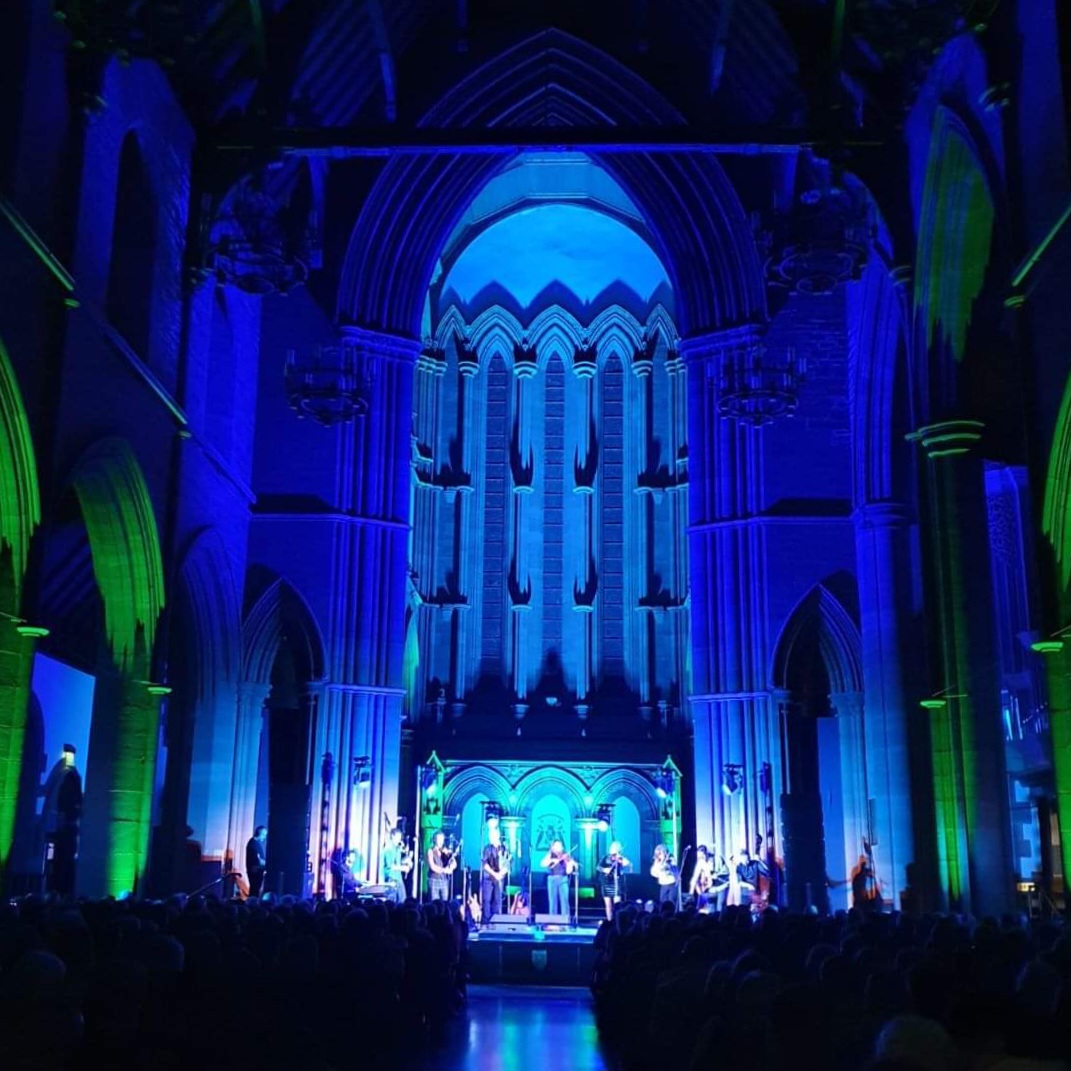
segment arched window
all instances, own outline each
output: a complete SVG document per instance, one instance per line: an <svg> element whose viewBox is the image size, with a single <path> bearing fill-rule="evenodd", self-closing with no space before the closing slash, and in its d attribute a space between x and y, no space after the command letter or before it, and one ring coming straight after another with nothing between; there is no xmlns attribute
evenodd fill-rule
<svg viewBox="0 0 1071 1071"><path fill-rule="evenodd" d="M148 361L157 240L156 207L142 150L134 132L128 132L121 149L112 241L106 312L109 321L143 360Z"/></svg>

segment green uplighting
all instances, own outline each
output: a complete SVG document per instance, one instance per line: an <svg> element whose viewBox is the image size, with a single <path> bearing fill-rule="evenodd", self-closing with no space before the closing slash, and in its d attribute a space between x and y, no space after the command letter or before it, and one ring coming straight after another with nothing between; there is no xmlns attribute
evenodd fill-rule
<svg viewBox="0 0 1071 1071"><path fill-rule="evenodd" d="M153 649L156 626L165 601L164 574L154 513L145 480L128 444L118 439L107 439L90 448L75 470L72 482L81 507L89 539L95 576L104 602L107 638L115 663L121 669L138 669L132 664L140 648L146 660Z"/></svg>
<svg viewBox="0 0 1071 1071"><path fill-rule="evenodd" d="M931 151L925 198L928 208L919 242L924 255L917 283L916 304L925 311L927 345L933 345L939 330L956 362L963 360L966 349L966 339L974 302L982 290L990 259L995 214L992 199L982 168L972 148L953 126L943 109L938 110L933 140L940 151Z"/></svg>
<svg viewBox="0 0 1071 1071"><path fill-rule="evenodd" d="M929 698L920 701L919 706L925 709L932 710L941 710L947 707L947 699Z"/></svg>
<svg viewBox="0 0 1071 1071"><path fill-rule="evenodd" d="M1071 377L1065 387L1054 432L1047 471L1041 528L1050 541L1060 570L1061 587L1066 590L1071 579Z"/></svg>
<svg viewBox="0 0 1071 1071"><path fill-rule="evenodd" d="M1041 641L1036 641L1031 644L1031 650L1040 654L1053 654L1058 653L1063 650L1064 645L1062 640L1045 640Z"/></svg>
<svg viewBox="0 0 1071 1071"><path fill-rule="evenodd" d="M10 548L14 575L16 606L5 608L17 613L22 581L28 561L30 540L41 519L40 498L35 457L29 423L16 380L7 352L0 341L0 458L4 459L0 464L0 544Z"/></svg>

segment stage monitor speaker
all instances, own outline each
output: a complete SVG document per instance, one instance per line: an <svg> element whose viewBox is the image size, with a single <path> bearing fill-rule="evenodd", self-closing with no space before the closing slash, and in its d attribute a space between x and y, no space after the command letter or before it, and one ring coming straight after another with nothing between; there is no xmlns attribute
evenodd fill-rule
<svg viewBox="0 0 1071 1071"><path fill-rule="evenodd" d="M505 914L497 914L491 918L489 926L499 933L530 933L530 928L526 919L520 916Z"/></svg>
<svg viewBox="0 0 1071 1071"><path fill-rule="evenodd" d="M567 927L570 923L570 915L536 914L534 919L535 925L563 926Z"/></svg>

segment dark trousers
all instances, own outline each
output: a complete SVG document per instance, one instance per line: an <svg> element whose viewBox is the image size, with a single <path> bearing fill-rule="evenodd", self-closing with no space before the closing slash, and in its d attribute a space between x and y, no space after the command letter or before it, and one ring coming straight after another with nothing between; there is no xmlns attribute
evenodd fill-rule
<svg viewBox="0 0 1071 1071"><path fill-rule="evenodd" d="M493 916L502 913L502 883L485 874L481 878L481 917L484 924L490 922Z"/></svg>
<svg viewBox="0 0 1071 1071"><path fill-rule="evenodd" d="M263 887L265 873L265 869L250 869L248 874L249 896L252 900L260 897Z"/></svg>
<svg viewBox="0 0 1071 1071"><path fill-rule="evenodd" d="M429 877L429 891L431 900L450 900L451 878L446 875L438 875L434 874Z"/></svg>
<svg viewBox="0 0 1071 1071"><path fill-rule="evenodd" d="M671 883L673 884L659 886L660 894L659 899L661 903L668 901L676 902L677 898L678 882Z"/></svg>

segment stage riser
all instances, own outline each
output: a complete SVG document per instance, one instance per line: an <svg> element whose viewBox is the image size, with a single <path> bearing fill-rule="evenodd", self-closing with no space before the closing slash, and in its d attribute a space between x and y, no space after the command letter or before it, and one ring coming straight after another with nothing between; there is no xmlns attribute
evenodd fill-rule
<svg viewBox="0 0 1071 1071"><path fill-rule="evenodd" d="M468 947L470 965L470 978L473 983L486 984L494 983L563 986L586 986L590 983L595 959L595 951L592 944L557 944L513 939L508 941L493 941L471 942Z"/></svg>

